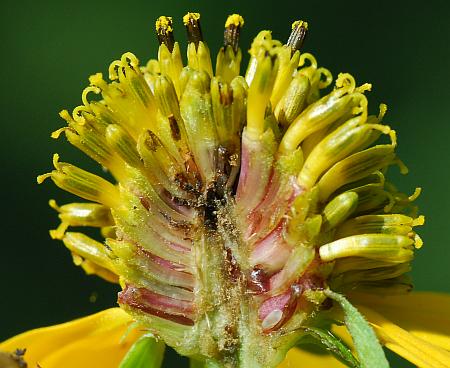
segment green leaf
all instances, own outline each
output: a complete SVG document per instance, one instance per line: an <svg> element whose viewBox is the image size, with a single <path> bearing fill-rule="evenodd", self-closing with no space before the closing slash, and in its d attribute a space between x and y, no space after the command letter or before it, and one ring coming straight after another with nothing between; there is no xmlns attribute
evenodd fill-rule
<svg viewBox="0 0 450 368"><path fill-rule="evenodd" d="M164 355L165 345L163 341L159 341L154 338L152 334L148 334L142 336L134 343L121 362L119 368L160 368L163 360Z"/></svg>
<svg viewBox="0 0 450 368"><path fill-rule="evenodd" d="M304 330L312 339L307 340L307 342L311 342L323 346L337 358L349 367L354 368L359 368L360 364L353 355L349 348L339 338L329 331L326 331L319 328L313 327L309 327Z"/></svg>
<svg viewBox="0 0 450 368"><path fill-rule="evenodd" d="M365 368L388 368L389 364L386 358L383 350L374 332L368 323L355 307L343 296L330 290L325 290L325 295L339 303L344 311L345 315L345 323L351 335L362 367Z"/></svg>

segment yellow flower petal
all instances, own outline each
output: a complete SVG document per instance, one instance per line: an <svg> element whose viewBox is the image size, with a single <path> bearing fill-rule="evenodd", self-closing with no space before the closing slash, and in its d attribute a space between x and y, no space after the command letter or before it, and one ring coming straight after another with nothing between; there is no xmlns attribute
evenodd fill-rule
<svg viewBox="0 0 450 368"><path fill-rule="evenodd" d="M329 368L338 368L347 367L341 363L329 353L323 354L317 354L304 350L297 348L292 348L288 353L285 359L277 368L296 368L301 367L322 368L320 367Z"/></svg>
<svg viewBox="0 0 450 368"><path fill-rule="evenodd" d="M104 368L117 367L124 355L139 336L140 332L133 330L122 340L132 320L125 312L118 308L113 308L80 319L54 326L36 329L23 333L1 343L0 347L1 351L11 352L18 348L27 348L25 359L30 367L36 367L38 363L42 368L92 368Z"/></svg>
<svg viewBox="0 0 450 368"><path fill-rule="evenodd" d="M419 367L438 368L450 367L450 353L444 349L434 345L421 338L417 337L396 325L376 312L367 307L359 306L357 307L365 316L372 326L383 344L390 349Z"/></svg>
<svg viewBox="0 0 450 368"><path fill-rule="evenodd" d="M354 304L365 305L415 336L427 341L444 349L450 350L450 295L427 292L416 292L405 295L393 296L387 296L363 294L353 294L349 297Z"/></svg>

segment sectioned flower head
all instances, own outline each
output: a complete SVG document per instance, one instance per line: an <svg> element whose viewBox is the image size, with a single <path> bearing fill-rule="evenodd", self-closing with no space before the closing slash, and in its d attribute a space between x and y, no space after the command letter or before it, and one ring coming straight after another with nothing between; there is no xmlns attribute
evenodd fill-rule
<svg viewBox="0 0 450 368"><path fill-rule="evenodd" d="M38 178L39 183L49 176L57 186L88 201L60 206L50 201L63 223L50 235L63 241L79 266L123 287L117 301L128 316L123 322L133 319L144 333L120 365L127 368L149 350L153 364L160 364L165 343L200 366L217 367L277 367L291 348L314 340L350 367L384 367L388 364L374 331L347 298L359 305L369 301L373 310L361 307L383 343L415 363L424 362L436 367L448 364L448 353L431 340L419 356L414 346L420 345L420 338L392 328L392 323L379 314L376 306L410 297L386 296L407 293L412 288L407 274L416 249L423 245L415 229L425 221L412 203L416 197L400 193L386 178L387 168L394 164L406 169L396 155L396 133L382 121L387 107L382 104L378 115L369 115L367 94L371 84L358 85L351 74L340 73L330 91L326 91L333 79L329 70L319 66L314 56L301 50L309 27L305 21L295 21L286 44L273 39L269 31L260 32L251 45L249 64L245 75L240 75L242 55L238 42L245 20L235 13L225 21L224 46L219 50L215 66L202 34L200 13L189 13L182 19L188 34L187 65L183 63L172 17L160 17L155 24L160 45L157 58L143 65L129 52L109 66L109 82L99 73L89 77L90 85L82 94L83 105L61 115L69 125L54 133L55 139L63 132L69 141L111 173L115 180L111 182L54 158L55 170ZM332 325L345 325L353 339L353 351L333 332ZM296 360L299 349L287 354L295 366L315 366L311 352ZM103 243L71 229L85 226L98 227L104 239ZM0 346L5 351L28 340L25 334ZM44 363L47 358L41 355L43 368L57 366ZM101 95L100 100L89 100L91 93ZM29 347L31 360L40 356Z"/></svg>

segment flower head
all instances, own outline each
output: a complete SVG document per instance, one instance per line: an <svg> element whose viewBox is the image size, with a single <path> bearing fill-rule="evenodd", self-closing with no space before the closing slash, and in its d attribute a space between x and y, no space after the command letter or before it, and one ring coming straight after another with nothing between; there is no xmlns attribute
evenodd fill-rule
<svg viewBox="0 0 450 368"><path fill-rule="evenodd" d="M387 105L380 105L379 114L369 115L367 95L371 84L358 85L351 74L340 73L332 86L333 77L327 69L320 67L312 54L300 52L309 27L305 21L293 22L291 35L285 44L272 38L270 31L260 31L250 47L250 60L245 75L240 75L242 55L238 40L245 20L235 13L225 21L224 46L218 51L215 67L203 38L199 13L189 13L182 19L188 34L187 65L183 64L180 46L175 37L172 17L159 17L155 26L160 45L157 59L150 60L144 67L132 53L126 53L109 67L109 82L99 73L89 77L90 85L82 93L83 105L60 114L68 125L51 134L55 139L64 133L68 141L100 164L115 179L107 180L54 157L54 170L37 178L39 182L50 177L57 186L88 201L58 206L54 200L49 203L59 214L61 225L50 233L53 238L62 240L82 269L123 286L118 298L121 307L147 330L183 355L222 366L273 367L280 363L289 349L307 336L328 342L327 347L351 366L367 365L371 355L363 353L369 345L379 366L384 366L384 355L367 323L339 292L351 298L363 295L395 295L408 292L412 286L407 274L416 249L423 244L414 229L425 222L413 204L421 189L408 196L398 191L386 178L388 166L397 165L404 174L407 170L396 154L396 132L383 122ZM354 339L358 358L329 330L331 323L344 320ZM104 242L70 228L86 226L100 228ZM344 316L337 314L333 303L342 305Z"/></svg>

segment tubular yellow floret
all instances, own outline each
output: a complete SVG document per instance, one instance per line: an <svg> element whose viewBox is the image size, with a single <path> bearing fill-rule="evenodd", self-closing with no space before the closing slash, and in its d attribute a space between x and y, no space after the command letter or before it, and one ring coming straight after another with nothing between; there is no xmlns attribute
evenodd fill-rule
<svg viewBox="0 0 450 368"><path fill-rule="evenodd" d="M112 207L116 205L119 198L119 194L117 188L104 179L97 176L68 163L63 163L59 162L59 155L54 153L53 162L55 169L50 173L38 176L37 180L40 185L46 178L51 178L58 187L71 193L92 201L104 204L109 207Z"/></svg>
<svg viewBox="0 0 450 368"><path fill-rule="evenodd" d="M271 97L271 103L273 108L275 108L292 80L292 77L297 67L299 58L299 52L295 52L291 58L290 51L285 47L280 47L277 53L277 56L279 60L279 69L277 72L276 79L272 90Z"/></svg>
<svg viewBox="0 0 450 368"><path fill-rule="evenodd" d="M272 54L275 50L273 49L282 44L279 41L273 40L270 31L264 30L265 31L260 31L253 41L251 47L249 51L250 55L250 59L245 76L245 79L248 85L250 86L255 75L258 63L259 58L266 54L266 52L272 50Z"/></svg>
<svg viewBox="0 0 450 368"><path fill-rule="evenodd" d="M319 255L323 261L331 261L335 259L346 257L363 257L376 260L395 262L407 262L413 258L413 253L412 246L415 241L406 236L386 234L364 234L362 235L356 235L341 239L335 241L324 245L319 248Z"/></svg>
<svg viewBox="0 0 450 368"><path fill-rule="evenodd" d="M212 77L214 73L213 74L212 63L209 49L203 41L199 41L198 44L191 42L188 46L187 50L188 66L194 70L203 71L207 72L210 77Z"/></svg>
<svg viewBox="0 0 450 368"><path fill-rule="evenodd" d="M219 50L216 61L216 77L220 77L223 83L230 83L235 77L239 76L240 68L242 57L242 51L238 48L236 53L232 44L230 44L229 47L223 47Z"/></svg>
<svg viewBox="0 0 450 368"><path fill-rule="evenodd" d="M50 230L50 234L53 239L63 239L65 232L69 226L78 226L101 227L110 226L114 224L114 221L111 215L109 208L96 203L72 203L61 206L61 207L57 205L56 201L52 199L49 202L49 206L56 210L58 212L58 216L61 220L61 223L56 230Z"/></svg>
<svg viewBox="0 0 450 368"><path fill-rule="evenodd" d="M317 131L326 127L352 110L355 105L355 100L352 94L346 94L352 89L350 85L341 87L316 102L310 105L298 116L285 133L281 141L279 148L280 153L285 154L294 151L305 138Z"/></svg>
<svg viewBox="0 0 450 368"><path fill-rule="evenodd" d="M188 67L197 70L201 70L206 71L211 78L214 74L213 71L209 48L203 40L200 24L200 13L188 13L183 17L183 21L186 27L188 40L189 42L187 50L188 63Z"/></svg>
<svg viewBox="0 0 450 368"><path fill-rule="evenodd" d="M92 262L97 265L110 271L114 273L114 267L107 249L105 245L92 239L86 235L79 233L69 232L64 235L63 241L67 248L77 255Z"/></svg>
<svg viewBox="0 0 450 368"><path fill-rule="evenodd" d="M52 173L48 173L40 175L37 178L37 182L38 184L42 184L47 178L51 178L52 177ZM59 165L59 154L55 153L54 155L53 153L52 162L54 167L57 168Z"/></svg>
<svg viewBox="0 0 450 368"><path fill-rule="evenodd" d="M181 94L180 75L182 71L183 67L183 63L179 44L175 43L172 52L167 48L165 44L161 44L159 48L158 55L158 62L159 70L154 74L157 75L162 74L170 77L175 87L177 94L178 98L181 98Z"/></svg>
<svg viewBox="0 0 450 368"><path fill-rule="evenodd" d="M179 102L176 92L175 87L171 79L166 76L162 75L157 77L156 76L154 88L155 99L159 109L164 116L168 117L172 115L178 120L181 120Z"/></svg>
<svg viewBox="0 0 450 368"><path fill-rule="evenodd" d="M325 201L335 190L344 185L364 178L365 177L375 171L386 167L392 163L395 158L394 147L391 145L378 145L356 153L346 158L332 166L320 179L318 183L320 200Z"/></svg>
<svg viewBox="0 0 450 368"><path fill-rule="evenodd" d="M346 221L336 229L335 237L338 239L354 235L374 233L379 234L389 234L402 235L411 237L411 234L414 234L414 227L423 225L424 221L424 217L422 216L415 218L400 214L385 214L381 215L364 215L356 217Z"/></svg>
<svg viewBox="0 0 450 368"><path fill-rule="evenodd" d="M271 55L270 50L266 50L267 52L258 56L256 70L248 91L247 116L247 133L254 139L259 139L264 130L265 120L265 114L266 108L270 100L271 93L274 85L279 65L278 59L276 55Z"/></svg>
<svg viewBox="0 0 450 368"><path fill-rule="evenodd" d="M328 203L324 210L322 215L323 219L322 230L327 231L337 226L344 221L352 214L356 207L358 202L358 197L357 193L353 192L344 192L338 196Z"/></svg>
<svg viewBox="0 0 450 368"><path fill-rule="evenodd" d="M391 130L388 126L377 124L364 124L367 113L365 112L359 116L352 118L324 138L315 147L309 155L298 177L299 184L307 188L312 187L323 173L334 164L339 161L358 150L365 147L367 138L375 129L385 134L390 134Z"/></svg>
<svg viewBox="0 0 450 368"><path fill-rule="evenodd" d="M308 95L310 91L311 85L309 78L303 74L297 73L297 75L291 80L289 85L284 92L279 102L276 106L274 112L275 116L280 123L285 126L289 126L302 111L305 107Z"/></svg>

